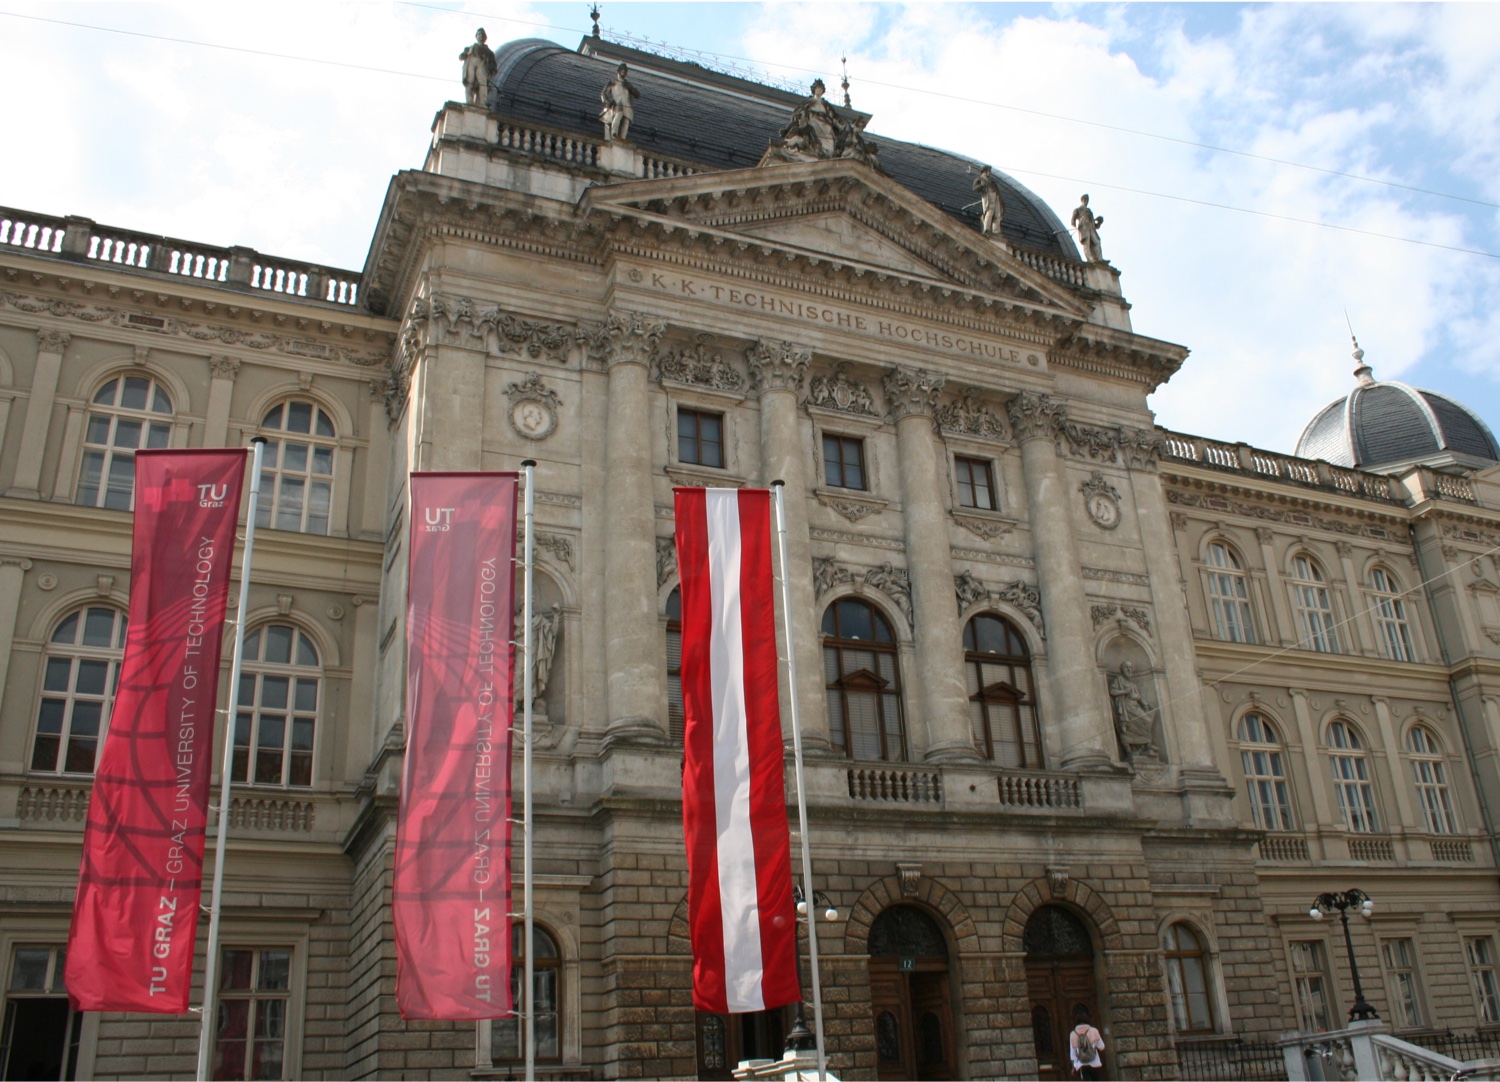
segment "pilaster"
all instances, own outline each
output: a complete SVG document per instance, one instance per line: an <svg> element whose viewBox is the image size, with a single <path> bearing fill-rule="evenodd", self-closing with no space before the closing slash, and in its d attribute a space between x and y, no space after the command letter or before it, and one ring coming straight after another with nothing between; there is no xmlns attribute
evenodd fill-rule
<svg viewBox="0 0 1500 1082"><path fill-rule="evenodd" d="M208 358L212 375L205 415L205 425L203 446L210 448L227 446L229 421L234 384L240 368L240 360L224 355L215 355Z"/></svg>
<svg viewBox="0 0 1500 1082"><path fill-rule="evenodd" d="M39 484L62 359L71 337L68 333L43 328L37 331L38 353L24 419L14 478L8 496L36 499L40 497Z"/></svg>
<svg viewBox="0 0 1500 1082"><path fill-rule="evenodd" d="M16 556L0 556L0 717L8 716L5 711L5 693L8 687L7 679L24 576L32 566L31 560Z"/></svg>

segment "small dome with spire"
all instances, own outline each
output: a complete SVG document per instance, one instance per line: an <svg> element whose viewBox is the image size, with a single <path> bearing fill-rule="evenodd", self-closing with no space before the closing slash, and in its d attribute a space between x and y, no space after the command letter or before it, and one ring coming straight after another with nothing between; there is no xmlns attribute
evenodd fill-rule
<svg viewBox="0 0 1500 1082"><path fill-rule="evenodd" d="M1339 466L1378 469L1419 463L1437 468L1465 470L1488 467L1500 460L1500 446L1486 424L1465 405L1436 392L1414 388L1402 382L1376 380L1361 348L1354 339L1356 389L1322 409L1305 428L1295 450L1299 457L1322 459Z"/></svg>

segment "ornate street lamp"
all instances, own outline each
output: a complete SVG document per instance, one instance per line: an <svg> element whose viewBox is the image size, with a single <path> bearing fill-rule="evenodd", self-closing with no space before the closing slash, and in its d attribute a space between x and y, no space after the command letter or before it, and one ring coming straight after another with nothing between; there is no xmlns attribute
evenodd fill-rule
<svg viewBox="0 0 1500 1082"><path fill-rule="evenodd" d="M816 1050L816 1039L806 1022L804 1001L798 998L793 1028L786 1034L785 1049L787 1053ZM809 935L816 934L815 920L808 920L808 904L801 883L793 883L793 891L799 922L807 924ZM824 906L823 919L830 922L838 919L839 913L824 892L813 890L813 906ZM801 959L800 940L794 938L797 954L797 966L800 980Z"/></svg>
<svg viewBox="0 0 1500 1082"><path fill-rule="evenodd" d="M1374 1007L1364 999L1348 922L1347 911L1353 909L1368 919L1371 915L1374 907L1372 899L1364 892L1354 887L1342 893L1322 893L1315 900L1308 914L1314 921L1319 921L1336 909L1341 921L1355 994L1355 1000L1349 1015L1351 1021L1375 1019L1378 1015Z"/></svg>

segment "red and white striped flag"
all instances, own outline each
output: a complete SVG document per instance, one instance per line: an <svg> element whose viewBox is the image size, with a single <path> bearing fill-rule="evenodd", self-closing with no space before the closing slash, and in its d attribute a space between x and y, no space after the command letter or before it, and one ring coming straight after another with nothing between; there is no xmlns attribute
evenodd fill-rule
<svg viewBox="0 0 1500 1082"><path fill-rule="evenodd" d="M799 1001L789 835L784 787L771 555L770 493L766 490L679 488L675 490L676 533L682 609L682 685L686 720L683 815L690 880L689 915L694 961L694 1000L696 1008L716 1013L761 1011Z"/></svg>

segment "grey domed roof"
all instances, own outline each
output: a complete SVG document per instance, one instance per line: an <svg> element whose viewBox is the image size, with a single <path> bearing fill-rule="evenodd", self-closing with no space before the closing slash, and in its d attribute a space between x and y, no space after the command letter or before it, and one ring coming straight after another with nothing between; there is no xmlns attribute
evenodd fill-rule
<svg viewBox="0 0 1500 1082"><path fill-rule="evenodd" d="M1464 405L1436 392L1418 389L1397 381L1375 381L1356 344L1358 386L1349 394L1323 408L1303 431L1296 448L1297 456L1325 460L1338 466L1366 468L1436 459L1461 465L1500 461L1500 445L1484 422Z"/></svg>
<svg viewBox="0 0 1500 1082"><path fill-rule="evenodd" d="M805 96L598 39L585 39L590 56L538 38L508 42L495 52L499 69L491 82L490 109L501 116L541 123L597 140L601 134L599 90L613 77L615 66L622 60L630 65L630 80L641 92L630 130L630 140L644 149L700 165L706 171L748 168L755 165ZM953 153L870 134L878 145L881 167L888 176L977 232L982 221L972 186L977 167L972 160ZM994 170L1005 203L1002 231L1008 243L1072 260L1081 258L1067 228L1042 200L1013 178Z"/></svg>

